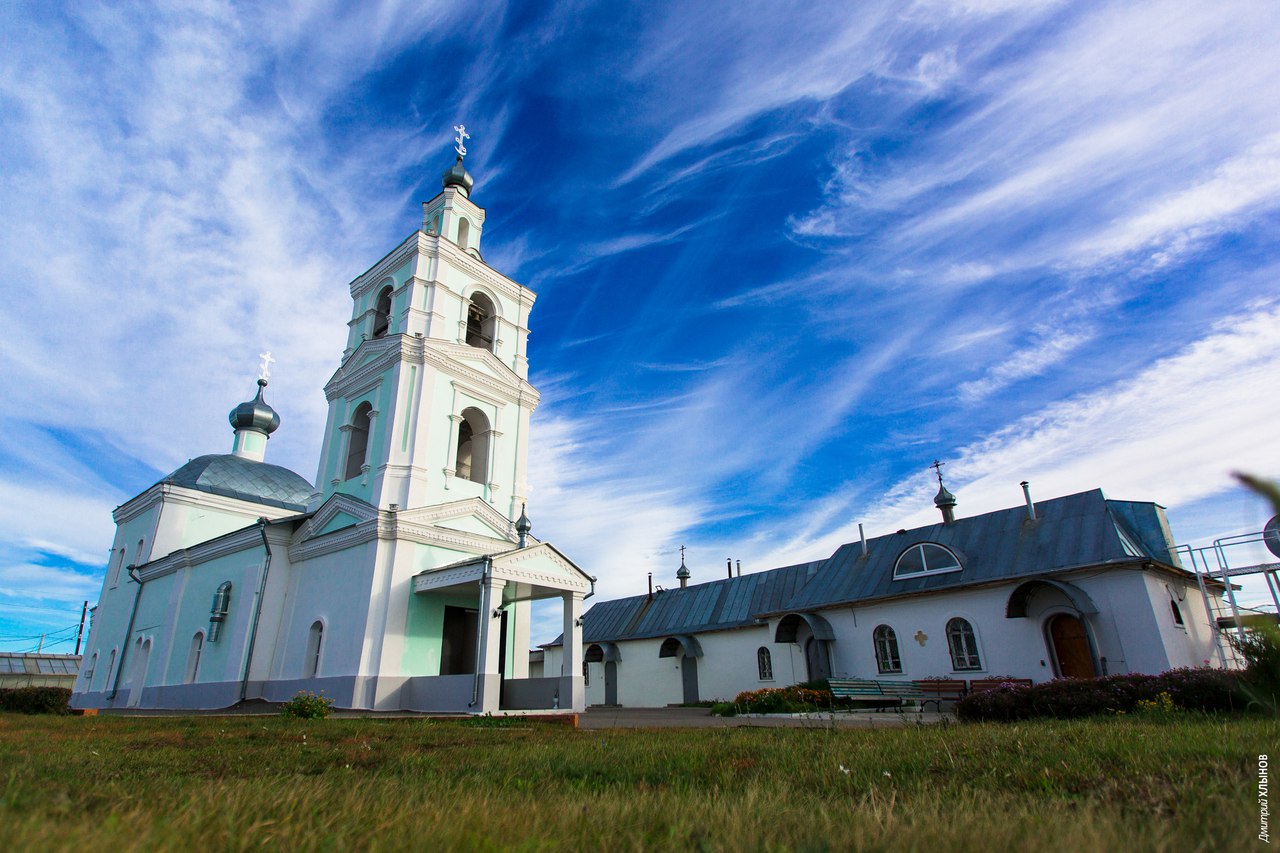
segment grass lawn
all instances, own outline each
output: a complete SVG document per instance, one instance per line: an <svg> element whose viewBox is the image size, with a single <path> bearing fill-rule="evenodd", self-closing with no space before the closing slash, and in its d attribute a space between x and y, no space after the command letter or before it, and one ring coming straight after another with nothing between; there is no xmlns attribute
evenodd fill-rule
<svg viewBox="0 0 1280 853"><path fill-rule="evenodd" d="M657 849L755 850L950 849L983 850L1213 850L1258 848L1257 755L1280 752L1280 724L1267 720L1179 715L1176 720L1105 719L865 730L815 728L581 731L545 724L486 725L418 720L359 719L38 717L0 713L0 835L7 850L248 849L252 848L608 850Z"/></svg>

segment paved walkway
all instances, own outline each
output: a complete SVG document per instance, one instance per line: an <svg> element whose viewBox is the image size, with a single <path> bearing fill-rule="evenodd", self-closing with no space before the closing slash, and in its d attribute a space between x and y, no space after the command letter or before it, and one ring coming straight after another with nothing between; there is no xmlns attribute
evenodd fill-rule
<svg viewBox="0 0 1280 853"><path fill-rule="evenodd" d="M952 719L951 715L934 712L864 712L824 713L805 715L773 715L726 717L711 716L708 709L680 707L656 708L590 707L579 717L579 729L637 728L773 727L810 728L892 728L923 724L933 724Z"/></svg>

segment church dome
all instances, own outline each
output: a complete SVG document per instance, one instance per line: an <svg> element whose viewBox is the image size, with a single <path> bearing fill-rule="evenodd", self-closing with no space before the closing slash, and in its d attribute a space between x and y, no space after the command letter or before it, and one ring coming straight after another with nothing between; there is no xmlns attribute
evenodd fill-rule
<svg viewBox="0 0 1280 853"><path fill-rule="evenodd" d="M473 185L473 179L465 169L463 165L462 158L459 156L453 166L443 174L443 187L458 186L468 197Z"/></svg>
<svg viewBox="0 0 1280 853"><path fill-rule="evenodd" d="M267 384L266 379L259 379L257 394L253 400L240 403L229 414L228 419L234 430L252 429L269 435L280 426L280 418L273 408L267 404L263 398L263 391Z"/></svg>
<svg viewBox="0 0 1280 853"><path fill-rule="evenodd" d="M231 454L213 454L196 457L160 481L161 483L194 489L212 494L300 511L304 511L313 491L312 485L300 475L283 467L253 460Z"/></svg>

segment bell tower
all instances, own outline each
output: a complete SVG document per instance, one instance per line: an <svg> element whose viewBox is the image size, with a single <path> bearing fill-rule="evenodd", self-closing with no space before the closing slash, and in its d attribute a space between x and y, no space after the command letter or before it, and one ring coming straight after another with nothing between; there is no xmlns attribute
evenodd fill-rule
<svg viewBox="0 0 1280 853"><path fill-rule="evenodd" d="M525 499L529 419L540 397L527 380L527 322L536 294L487 266L479 250L486 211L470 199L474 181L463 165L467 132L458 125L455 164L444 173L441 192L423 205L422 227L350 284L353 309L341 365L325 387L329 410L317 479L318 503L338 492L359 498L381 509L408 509L479 497L514 522Z"/></svg>

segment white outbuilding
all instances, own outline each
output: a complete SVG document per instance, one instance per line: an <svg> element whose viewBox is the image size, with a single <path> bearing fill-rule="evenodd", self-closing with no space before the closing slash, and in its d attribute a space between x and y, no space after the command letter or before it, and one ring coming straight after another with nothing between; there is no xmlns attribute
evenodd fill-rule
<svg viewBox="0 0 1280 853"><path fill-rule="evenodd" d="M974 681L1010 676L1040 682L1059 677L1091 677L1119 673L1157 673L1173 668L1229 664L1229 656L1215 630L1221 583L1186 570L1179 560L1163 508L1155 503L1111 500L1097 490L1034 502L966 518L955 516L956 498L942 486L935 502L943 516L939 523L844 545L827 559L686 586L689 570L682 564L681 587L595 604L585 615L581 662L589 705L654 706L731 698L744 691L836 677L906 681L933 678ZM567 654L559 639L545 647L546 667L556 669Z"/></svg>

